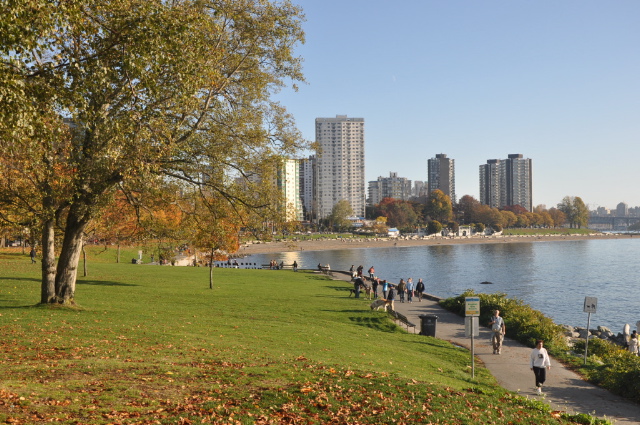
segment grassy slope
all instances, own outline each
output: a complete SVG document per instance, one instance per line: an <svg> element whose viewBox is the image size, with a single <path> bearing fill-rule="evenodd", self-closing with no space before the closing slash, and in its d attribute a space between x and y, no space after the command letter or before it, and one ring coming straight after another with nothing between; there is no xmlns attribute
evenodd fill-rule
<svg viewBox="0 0 640 425"><path fill-rule="evenodd" d="M437 339L404 333L387 319L384 312L371 312L366 301L349 298L346 284L311 274L280 271L214 269L215 289L208 289L208 269L90 262L89 276L79 278L76 295L80 310L33 306L39 298L39 269L25 256L0 252L0 331L2 336L0 363L0 422L31 423L54 419L63 423L242 423L429 423L563 423L538 403L504 393L484 369L476 367L476 380L470 378L469 353Z"/></svg>

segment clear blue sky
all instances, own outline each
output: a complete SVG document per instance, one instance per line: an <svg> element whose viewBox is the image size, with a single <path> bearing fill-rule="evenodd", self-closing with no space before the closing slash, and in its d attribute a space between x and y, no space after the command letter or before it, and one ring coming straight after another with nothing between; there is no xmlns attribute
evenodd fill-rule
<svg viewBox="0 0 640 425"><path fill-rule="evenodd" d="M489 159L501 159L518 152L533 161L533 203L554 207L565 196L580 196L591 208L602 207L614 208L620 202L640 207L640 0L471 1L441 0L292 0L304 8L306 43L296 50L304 59L304 71L308 82L297 93L286 89L277 97L294 116L304 137L313 141L315 117L334 117L338 114L365 118L365 170L367 182L392 171L412 180L426 180L426 160L442 152L455 159L457 198L467 194L479 199L478 167Z"/></svg>

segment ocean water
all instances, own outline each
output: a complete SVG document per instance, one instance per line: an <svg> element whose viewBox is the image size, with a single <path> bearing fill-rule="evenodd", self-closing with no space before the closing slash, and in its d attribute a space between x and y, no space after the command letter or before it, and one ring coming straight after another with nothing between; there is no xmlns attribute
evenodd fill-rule
<svg viewBox="0 0 640 425"><path fill-rule="evenodd" d="M591 328L602 325L620 333L625 323L629 323L633 330L640 319L640 237L625 239L507 243L501 244L469 244L382 248L360 248L326 251L301 251L249 256L243 260L265 264L274 259L287 265L297 261L300 268L316 268L317 264L330 264L332 270L347 270L352 266L364 265L365 273L372 264L378 277L395 282L412 277L415 283L421 277L426 283L426 292L441 297L456 296L469 289L484 293L504 292L510 297L518 298L550 317L557 323L586 327L588 314L583 312L584 297L597 297L597 312L591 314ZM488 286L484 281L493 282Z"/></svg>

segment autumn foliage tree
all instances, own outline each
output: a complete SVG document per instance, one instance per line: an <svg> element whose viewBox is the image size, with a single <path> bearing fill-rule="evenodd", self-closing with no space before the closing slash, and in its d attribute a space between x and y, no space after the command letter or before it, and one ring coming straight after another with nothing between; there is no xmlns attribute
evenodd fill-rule
<svg viewBox="0 0 640 425"><path fill-rule="evenodd" d="M34 0L27 2L0 2L0 142L3 154L0 160L0 217L20 217L40 230L43 256L41 302L74 303L77 264L85 230L120 190L131 201L136 196L174 194L163 187L178 184L194 192L213 193L228 204L232 211L267 208L275 197L267 179L254 178L268 174L287 155L293 155L303 144L290 116L271 96L286 82L302 81L300 60L292 54L296 44L303 41L301 10L287 1L245 0ZM58 235L61 243L57 260L55 246ZM240 219L228 217L235 224Z"/></svg>
<svg viewBox="0 0 640 425"><path fill-rule="evenodd" d="M410 229L418 225L419 221L419 214L415 211L414 206L411 202L392 198L383 198L380 203L375 206L374 211L374 215L379 216L386 217L386 224L391 227L396 227L402 229Z"/></svg>

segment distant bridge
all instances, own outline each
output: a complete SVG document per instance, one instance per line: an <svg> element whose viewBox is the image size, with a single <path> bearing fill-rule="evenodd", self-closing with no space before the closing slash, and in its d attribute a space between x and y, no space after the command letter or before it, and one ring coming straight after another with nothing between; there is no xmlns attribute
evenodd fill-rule
<svg viewBox="0 0 640 425"><path fill-rule="evenodd" d="M599 216L589 216L588 228L596 230L627 230L628 227L639 222L640 222L640 217L627 217L607 216L603 217Z"/></svg>

